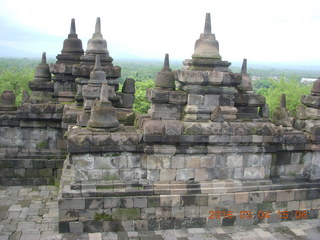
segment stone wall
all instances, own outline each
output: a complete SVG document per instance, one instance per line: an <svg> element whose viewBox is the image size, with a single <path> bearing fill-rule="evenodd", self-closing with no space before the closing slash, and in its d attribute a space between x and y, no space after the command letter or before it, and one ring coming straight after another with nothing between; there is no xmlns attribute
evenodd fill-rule
<svg viewBox="0 0 320 240"><path fill-rule="evenodd" d="M0 127L0 177L1 184L6 185L30 185L53 184L55 179L59 179L61 175L61 171L66 152L66 143L63 139L61 130L52 128L33 128L11 127Z"/></svg>

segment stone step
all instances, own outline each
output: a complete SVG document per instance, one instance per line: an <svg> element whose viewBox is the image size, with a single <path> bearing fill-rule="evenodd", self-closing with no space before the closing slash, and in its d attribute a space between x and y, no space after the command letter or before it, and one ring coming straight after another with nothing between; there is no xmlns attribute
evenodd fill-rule
<svg viewBox="0 0 320 240"><path fill-rule="evenodd" d="M256 185L247 183L249 185L245 186L239 184L236 186L215 186L211 183L204 183L185 185L187 184L156 184L152 185L134 184L100 184L68 185L64 187L62 194L63 197L101 197L124 196L140 196L163 195L190 195L194 194L198 195L205 194L203 195L214 194L223 194L247 192L277 191L281 190L286 191L301 189L315 189L320 188L320 182L315 182L311 183L307 182L302 182L300 183L296 183Z"/></svg>
<svg viewBox="0 0 320 240"><path fill-rule="evenodd" d="M53 177L43 178L26 178L4 177L0 177L0 185L5 186L32 186L49 185L53 185L54 183L54 179Z"/></svg>

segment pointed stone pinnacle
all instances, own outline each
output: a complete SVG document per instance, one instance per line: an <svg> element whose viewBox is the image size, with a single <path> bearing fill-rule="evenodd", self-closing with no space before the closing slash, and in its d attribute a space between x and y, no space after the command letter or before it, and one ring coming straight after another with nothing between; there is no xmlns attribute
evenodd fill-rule
<svg viewBox="0 0 320 240"><path fill-rule="evenodd" d="M41 62L42 64L46 64L46 52L43 52Z"/></svg>
<svg viewBox="0 0 320 240"><path fill-rule="evenodd" d="M286 94L282 94L281 96L280 105L281 108L286 108Z"/></svg>
<svg viewBox="0 0 320 240"><path fill-rule="evenodd" d="M206 13L205 24L204 29L204 33L207 34L211 34L211 20L210 13Z"/></svg>
<svg viewBox="0 0 320 240"><path fill-rule="evenodd" d="M97 69L100 69L101 67L100 55L96 54L95 59L95 67L93 68Z"/></svg>
<svg viewBox="0 0 320 240"><path fill-rule="evenodd" d="M76 28L75 23L75 19L71 19L71 25L70 30L70 34L76 34Z"/></svg>
<svg viewBox="0 0 320 240"><path fill-rule="evenodd" d="M241 74L246 74L247 72L247 59L243 59L242 67L241 70Z"/></svg>
<svg viewBox="0 0 320 240"><path fill-rule="evenodd" d="M101 26L100 17L97 17L96 21L95 30L95 34L101 34Z"/></svg>
<svg viewBox="0 0 320 240"><path fill-rule="evenodd" d="M101 91L100 96L100 101L103 102L109 102L108 98L109 96L109 85L106 83L102 83Z"/></svg>
<svg viewBox="0 0 320 240"><path fill-rule="evenodd" d="M164 64L163 68L166 69L170 68L169 65L169 54L166 53L165 55Z"/></svg>

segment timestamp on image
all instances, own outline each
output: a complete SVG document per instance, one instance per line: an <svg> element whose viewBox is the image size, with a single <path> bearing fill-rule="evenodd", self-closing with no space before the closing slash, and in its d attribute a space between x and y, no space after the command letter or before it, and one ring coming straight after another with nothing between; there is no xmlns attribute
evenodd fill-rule
<svg viewBox="0 0 320 240"><path fill-rule="evenodd" d="M240 211L239 214L235 214L234 215L232 211L209 211L209 219L217 219L226 218L233 219L231 218L248 219L259 219L270 218L271 214L276 214L277 218L285 220L290 219L307 219L308 217L308 211L306 210L294 210L292 211L279 211L275 212L269 211L260 211L256 212L248 211Z"/></svg>

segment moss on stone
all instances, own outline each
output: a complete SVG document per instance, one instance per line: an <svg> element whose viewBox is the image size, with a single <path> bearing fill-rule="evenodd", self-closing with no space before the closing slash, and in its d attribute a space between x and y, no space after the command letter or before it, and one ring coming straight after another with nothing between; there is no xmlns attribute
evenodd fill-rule
<svg viewBox="0 0 320 240"><path fill-rule="evenodd" d="M115 175L111 174L112 175L108 175L104 177L104 180L107 181L115 180L119 180L119 177Z"/></svg>
<svg viewBox="0 0 320 240"><path fill-rule="evenodd" d="M104 213L95 213L94 217L94 221L113 221L112 215L111 217L110 215L103 212Z"/></svg>
<svg viewBox="0 0 320 240"><path fill-rule="evenodd" d="M49 148L49 144L48 141L41 141L37 143L36 148L37 149L48 149Z"/></svg>
<svg viewBox="0 0 320 240"><path fill-rule="evenodd" d="M140 219L140 209L138 208L119 208L115 210L112 216L114 220L131 220Z"/></svg>

